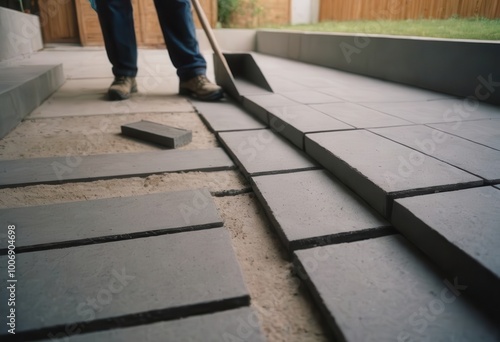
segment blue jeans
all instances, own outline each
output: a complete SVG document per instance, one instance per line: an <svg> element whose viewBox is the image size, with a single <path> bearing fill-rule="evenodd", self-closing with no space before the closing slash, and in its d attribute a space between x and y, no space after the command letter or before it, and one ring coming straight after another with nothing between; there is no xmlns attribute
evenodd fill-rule
<svg viewBox="0 0 500 342"><path fill-rule="evenodd" d="M189 0L154 0L155 5L161 28L171 61L177 69L177 73L181 81L206 73L206 62L200 52L195 33L195 29ZM131 0L96 0L97 10L104 39L107 55L113 67L112 71L115 76L130 76L135 77L137 73L137 48Z"/></svg>

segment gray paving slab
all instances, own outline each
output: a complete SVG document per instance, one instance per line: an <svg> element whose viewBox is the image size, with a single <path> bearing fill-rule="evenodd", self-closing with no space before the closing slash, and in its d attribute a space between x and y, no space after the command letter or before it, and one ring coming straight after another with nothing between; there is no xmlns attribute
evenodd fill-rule
<svg viewBox="0 0 500 342"><path fill-rule="evenodd" d="M390 214L391 204L393 198L453 189L483 185L483 180L471 174L417 151L364 130L318 133L306 135L305 144L306 153L314 158L360 196L386 218Z"/></svg>
<svg viewBox="0 0 500 342"><path fill-rule="evenodd" d="M268 113L270 126L274 131L278 132L289 140L295 145L303 150L304 138L304 133L353 129L355 128L342 122L305 105L294 106L271 108Z"/></svg>
<svg viewBox="0 0 500 342"><path fill-rule="evenodd" d="M24 333L30 337L46 338L49 333L56 334L70 327L90 331L117 326L135 325L242 307L249 305L249 296L233 251L229 234L225 227L205 230L60 249L19 254L16 258L17 269L22 271L16 273L16 336ZM1 291L2 302L7 303L6 291ZM2 272L1 279L6 285L7 272ZM2 335L6 334L7 326L3 324L0 331ZM1 256L0 261L6 266L7 256Z"/></svg>
<svg viewBox="0 0 500 342"><path fill-rule="evenodd" d="M447 123L431 124L430 126L448 133L482 144L495 149L500 150L500 119L496 119L492 120L483 120L463 122L453 123Z"/></svg>
<svg viewBox="0 0 500 342"><path fill-rule="evenodd" d="M354 103L377 102L396 102L419 101L424 101L454 98L451 96L422 89L374 79L366 78L368 82L361 83L353 90L352 85L336 85L328 87L316 87L318 91Z"/></svg>
<svg viewBox="0 0 500 342"><path fill-rule="evenodd" d="M0 160L0 172L3 176L0 180L0 188L3 187L75 181L89 181L93 180L147 175L168 172L193 171L211 171L232 169L234 165L221 147L212 149L192 150L174 150L132 153L111 154L80 156L57 157L7 160Z"/></svg>
<svg viewBox="0 0 500 342"><path fill-rule="evenodd" d="M496 185L495 187L499 189L500 189L500 185Z"/></svg>
<svg viewBox="0 0 500 342"><path fill-rule="evenodd" d="M410 121L414 123L422 124L448 122L465 121L483 119L489 119L500 118L500 107L478 102L473 102L469 99L440 99L442 100L410 102L394 102L372 103L363 103L363 106Z"/></svg>
<svg viewBox="0 0 500 342"><path fill-rule="evenodd" d="M16 226L16 251L52 248L59 248L63 246L87 244L142 236L157 235L182 231L219 227L223 225L213 201L210 192L206 189L199 189L120 198L113 198L28 207L0 209L0 215L2 221ZM1 236L0 241L0 253L5 254L7 250L7 236Z"/></svg>
<svg viewBox="0 0 500 342"><path fill-rule="evenodd" d="M193 104L204 120L207 124L211 131L215 132L228 131L242 130L261 129L267 127L262 123L260 122L234 102L230 101L212 102L193 101Z"/></svg>
<svg viewBox="0 0 500 342"><path fill-rule="evenodd" d="M149 76L137 78L139 92L131 96L129 100L119 101L111 101L107 100L106 92L114 78L70 79L41 105L28 115L29 118L42 118L65 117L110 114L151 113L178 112L192 112L193 108L185 98L178 95L178 77L174 74L164 77L158 77L155 69Z"/></svg>
<svg viewBox="0 0 500 342"><path fill-rule="evenodd" d="M241 99L241 96L257 95L261 95L270 94L271 92L258 86L244 78L239 77L235 77L234 82L240 96L237 100Z"/></svg>
<svg viewBox="0 0 500 342"><path fill-rule="evenodd" d="M250 308L246 307L242 308L209 314L190 317L177 320L169 321L137 326L78 335L64 334L60 336L67 338L63 341L72 342L112 342L135 341L198 341L213 342L230 341L263 342L265 341L256 312ZM52 340L43 340L47 342Z"/></svg>
<svg viewBox="0 0 500 342"><path fill-rule="evenodd" d="M303 90L307 90L307 87L298 84L286 78L282 77L278 75L271 75L270 76L268 72L266 72L266 77L268 80L274 91L279 94L279 93L284 92L290 92Z"/></svg>
<svg viewBox="0 0 500 342"><path fill-rule="evenodd" d="M465 283L470 286L470 293L473 293L495 310L500 314L500 299L497 292L500 287L500 191L492 187L477 188L401 199L395 201L392 220L395 226L411 241L432 258L436 263L450 274L454 274L462 278Z"/></svg>
<svg viewBox="0 0 500 342"><path fill-rule="evenodd" d="M242 131L234 132L223 132L219 134L222 144L226 146L228 151L232 156L246 177L264 174L278 173L302 170L314 169L319 167L303 152L292 145L280 136L268 129L263 130Z"/></svg>
<svg viewBox="0 0 500 342"><path fill-rule="evenodd" d="M254 189L268 216L271 220L284 244L288 250L307 248L312 246L339 243L374 237L391 233L390 224L371 208L359 197L324 170L315 170L286 174L261 176L252 178Z"/></svg>
<svg viewBox="0 0 500 342"><path fill-rule="evenodd" d="M313 105L311 107L330 116L357 128L375 127L396 126L413 124L411 122L364 107L358 104L341 102L343 103L333 103Z"/></svg>
<svg viewBox="0 0 500 342"><path fill-rule="evenodd" d="M171 148L175 148L183 146L190 143L192 140L192 131L166 125L145 120L120 126L122 134L128 136L158 144Z"/></svg>
<svg viewBox="0 0 500 342"><path fill-rule="evenodd" d="M291 100L281 95L277 94L270 94L266 95L255 95L245 96L243 99L243 106L263 122L267 124L268 122L268 118L267 114L268 110L272 108L290 106L294 105L298 105L299 103Z"/></svg>
<svg viewBox="0 0 500 342"><path fill-rule="evenodd" d="M65 81L62 64L55 65L30 65L18 66L0 67L0 103L2 110L2 114L0 117L0 138L4 137L22 121L27 115L41 104L48 97L60 87Z"/></svg>
<svg viewBox="0 0 500 342"><path fill-rule="evenodd" d="M343 102L343 100L334 97L314 90L301 90L297 91L285 92L280 92L280 94L296 102L303 104L319 104L324 103Z"/></svg>
<svg viewBox="0 0 500 342"><path fill-rule="evenodd" d="M300 268L299 274L306 282L312 293L338 340L351 341L498 341L500 334L498 326L482 313L466 299L468 288L460 278L447 277L422 254L405 239L400 234L362 241L297 251L295 263Z"/></svg>
<svg viewBox="0 0 500 342"><path fill-rule="evenodd" d="M431 156L492 182L500 182L500 151L461 138L444 132L420 125L395 127L376 129L371 129L370 131L414 149Z"/></svg>

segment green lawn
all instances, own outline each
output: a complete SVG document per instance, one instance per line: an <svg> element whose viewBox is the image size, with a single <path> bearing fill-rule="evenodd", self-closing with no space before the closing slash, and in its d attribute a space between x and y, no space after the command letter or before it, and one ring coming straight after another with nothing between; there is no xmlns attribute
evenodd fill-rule
<svg viewBox="0 0 500 342"><path fill-rule="evenodd" d="M465 19L452 18L441 20L410 20L392 21L388 20L366 21L338 21L322 22L317 24L305 25L297 25L274 27L274 28L306 31L339 32L378 34L433 37L465 39L500 40L500 19L487 19L481 18Z"/></svg>

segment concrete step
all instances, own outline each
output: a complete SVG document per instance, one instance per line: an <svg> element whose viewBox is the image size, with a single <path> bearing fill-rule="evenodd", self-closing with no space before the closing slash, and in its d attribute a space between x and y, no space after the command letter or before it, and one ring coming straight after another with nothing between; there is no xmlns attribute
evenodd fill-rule
<svg viewBox="0 0 500 342"><path fill-rule="evenodd" d="M59 88L65 81L62 64L57 65L21 65L0 67L0 108L2 108L0 115L0 138L3 138L21 122L23 118L36 108L47 98Z"/></svg>

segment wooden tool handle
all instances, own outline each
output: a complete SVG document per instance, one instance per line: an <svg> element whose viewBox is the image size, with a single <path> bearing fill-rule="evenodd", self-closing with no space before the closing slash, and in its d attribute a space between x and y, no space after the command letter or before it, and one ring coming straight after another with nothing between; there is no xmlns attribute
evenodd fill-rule
<svg viewBox="0 0 500 342"><path fill-rule="evenodd" d="M221 61L229 75L233 77L229 67L226 60L221 51L210 25L202 7L201 6L199 0L192 0L192 3L207 37L210 43L210 44L216 55Z"/></svg>

